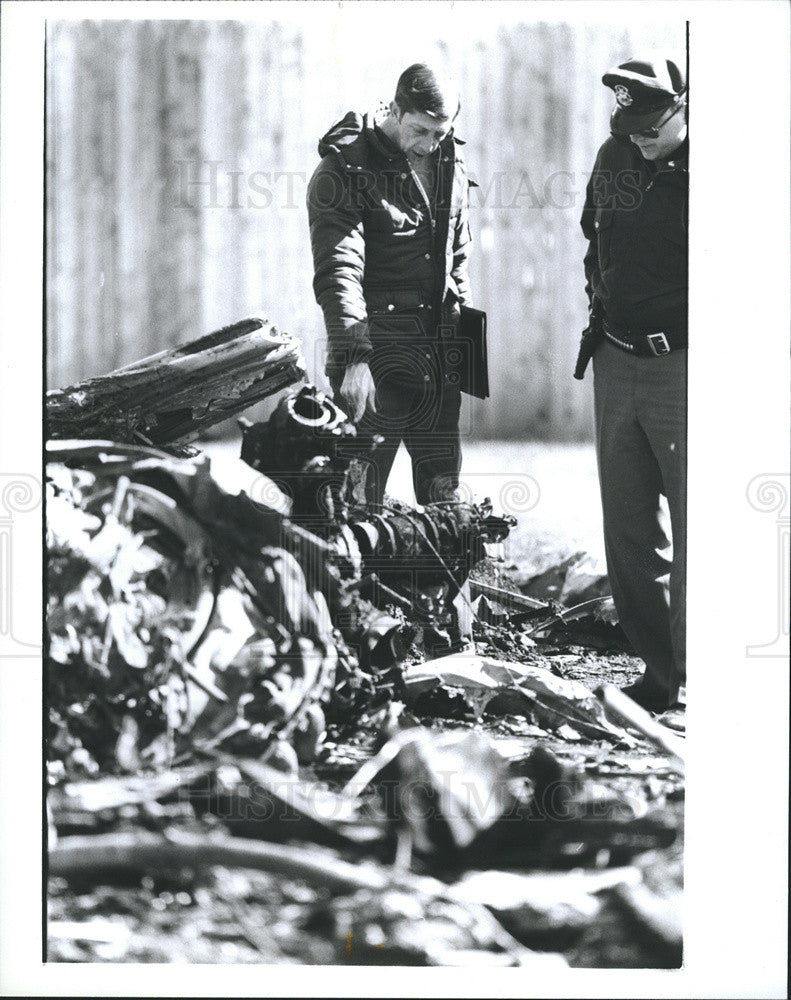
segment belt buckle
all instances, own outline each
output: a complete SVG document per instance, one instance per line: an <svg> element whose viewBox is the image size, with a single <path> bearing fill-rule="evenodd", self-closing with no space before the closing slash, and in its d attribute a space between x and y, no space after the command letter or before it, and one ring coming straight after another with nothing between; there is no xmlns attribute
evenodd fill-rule
<svg viewBox="0 0 791 1000"><path fill-rule="evenodd" d="M654 355L658 357L670 353L670 347L664 332L660 332L647 335L647 339L650 347Z"/></svg>

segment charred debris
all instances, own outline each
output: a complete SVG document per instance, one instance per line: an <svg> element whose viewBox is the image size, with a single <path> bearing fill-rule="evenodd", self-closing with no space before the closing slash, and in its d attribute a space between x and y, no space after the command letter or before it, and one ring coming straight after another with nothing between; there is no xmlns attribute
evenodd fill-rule
<svg viewBox="0 0 791 1000"><path fill-rule="evenodd" d="M569 959L554 953L568 935L580 948L602 906L613 920L644 926L652 905L671 923L647 931L656 964L677 964L680 946L673 907L647 888L631 859L679 844L684 741L659 738L645 719L556 670L551 653L618 647L622 639L598 596L572 609L522 593L487 555L487 544L503 542L516 521L483 502L453 501L414 508L390 500L375 510L363 503L361 465L348 448L357 431L334 401L310 384L290 391L265 423L240 422L242 439L233 488L191 444L210 426L305 378L298 344L259 316L47 398L47 614L46 677L51 875L100 882L130 870L145 878L221 865L304 882L310 889L313 919L357 936L360 962L378 945L369 928L388 925L394 963L457 964L463 952L495 965ZM473 874L581 868L601 881L603 868L630 873L577 891L578 910L516 903L499 889L488 896ZM609 774L643 777L648 753L657 797L597 780ZM451 942L438 932L420 944L405 929L416 906L426 929L457 923ZM252 950L267 952L256 932Z"/></svg>

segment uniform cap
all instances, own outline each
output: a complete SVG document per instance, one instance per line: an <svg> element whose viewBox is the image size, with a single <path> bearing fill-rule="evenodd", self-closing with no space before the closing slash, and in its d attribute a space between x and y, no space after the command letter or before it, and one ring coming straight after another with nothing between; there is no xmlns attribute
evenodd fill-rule
<svg viewBox="0 0 791 1000"><path fill-rule="evenodd" d="M670 54L653 52L643 56L636 56L605 73L601 81L614 91L617 104L611 119L611 129L614 133L624 135L633 134L651 127L660 120L667 110L680 101L687 88L686 73L686 60Z"/></svg>

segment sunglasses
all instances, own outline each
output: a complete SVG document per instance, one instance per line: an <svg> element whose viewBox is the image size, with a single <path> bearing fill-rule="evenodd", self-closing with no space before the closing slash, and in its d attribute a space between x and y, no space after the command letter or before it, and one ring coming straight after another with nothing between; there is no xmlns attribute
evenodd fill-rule
<svg viewBox="0 0 791 1000"><path fill-rule="evenodd" d="M683 105L677 102L671 109L670 114L656 125L647 129L630 133L631 137L638 137L648 139L657 139L661 130L667 122L671 120Z"/></svg>

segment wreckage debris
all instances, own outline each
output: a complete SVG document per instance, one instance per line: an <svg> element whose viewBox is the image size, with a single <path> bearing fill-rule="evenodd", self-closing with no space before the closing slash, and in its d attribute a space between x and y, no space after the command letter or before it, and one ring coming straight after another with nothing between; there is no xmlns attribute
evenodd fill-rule
<svg viewBox="0 0 791 1000"><path fill-rule="evenodd" d="M50 557L48 587L50 750L57 757L71 756L133 771L145 761L167 763L183 748L186 735L205 750L231 739L251 741L260 753L309 723L310 709L331 692L337 652L321 584L324 580L326 545L294 531L281 516L243 497L230 497L211 478L208 460L177 459L107 442L70 448L69 443L49 445L47 524ZM200 661L200 649L216 632L225 633L226 658L217 671ZM236 637L236 648L228 655L228 632ZM221 618L232 602L236 616ZM300 566L314 567L307 579Z"/></svg>
<svg viewBox="0 0 791 1000"><path fill-rule="evenodd" d="M328 908L333 927L333 937L338 943L338 961L354 965L404 965L496 967L523 967L539 972L557 972L568 967L563 955L530 951L513 938L482 904L458 901L450 891L422 894L416 893L414 887L407 885L402 888L392 886L381 892L361 891L352 896L333 901Z"/></svg>
<svg viewBox="0 0 791 1000"><path fill-rule="evenodd" d="M579 937L583 930L598 917L604 902L603 898L624 886L640 885L641 878L639 870L631 866L600 871L550 872L523 873L492 870L466 873L454 886L454 894L459 898L487 905L503 925L521 941L540 947L546 943L570 942Z"/></svg>
<svg viewBox="0 0 791 1000"><path fill-rule="evenodd" d="M504 540L516 522L511 515L494 515L490 501L486 500L479 504L456 502L428 505L420 512L394 502L378 513L354 511L348 521L360 553L364 571L377 573L382 581L398 575L402 576L427 570L460 588L474 565L485 556L484 543L495 543Z"/></svg>
<svg viewBox="0 0 791 1000"><path fill-rule="evenodd" d="M353 573L361 572L366 579L355 584L356 590L368 585L374 604L394 602L413 609L420 585L450 584L456 594L474 566L485 554L484 543L502 541L516 522L511 515L494 515L490 502L432 504L419 511L392 501L376 511L360 506L360 483L359 451L348 444L357 437L356 429L339 407L320 390L306 385L295 395L283 399L267 423L243 424L242 460L271 479L291 498L290 518L321 537L330 537ZM407 578L412 582L405 593L392 585ZM385 600L378 601L380 587Z"/></svg>
<svg viewBox="0 0 791 1000"><path fill-rule="evenodd" d="M417 630L408 622L359 597L366 581L374 598L377 584L399 598L401 613L410 609L408 584L420 583L426 604L413 603L413 621L430 626L440 602L426 595L426 574L435 582L447 574L457 589L466 576L453 577L475 546L505 536L510 521L493 515L489 505L455 504L411 512L402 505L367 517L358 510L326 542L243 495L231 498L211 478L207 461L169 458L149 449L107 443L65 442L50 445L50 647L53 659L53 705L73 704L87 678L88 690L81 691L91 709L57 721L56 730L79 732L77 749L109 740L111 733L101 726L98 704L109 697L115 707L111 739L116 765L129 772L141 764L140 749L150 751L156 728L168 731L171 756L187 729L196 747L262 751L279 736L299 739L301 759L307 760L324 727L316 703L334 699L336 670L340 672L338 698L345 709L359 710L376 689L362 679L339 629L368 672L404 663ZM391 693L414 704L426 693L439 688L462 698L478 718L484 710L530 713L539 724L593 738L630 739L606 718L599 702L584 688L538 667L452 656L429 664L411 665ZM219 670L197 669L212 621L228 630L219 613L221 594L235 594L245 630ZM374 574L362 576L374 557L390 560L391 587ZM202 594L209 616L199 626L195 612ZM428 551L419 582L413 577L419 553ZM205 703L202 712L178 707L185 699ZM349 536L366 541L364 551L350 552ZM338 569L338 549L350 556L339 561L348 578ZM129 677L119 686L119 667ZM162 739L155 753L167 752Z"/></svg>
<svg viewBox="0 0 791 1000"><path fill-rule="evenodd" d="M495 715L498 708L506 713L526 715L550 731L566 725L587 737L634 744L633 738L622 728L617 727L607 718L602 703L583 684L558 677L543 668L463 653L448 656L424 663L410 665L405 674L407 703L416 709L422 696L439 688L461 694L479 719L485 711Z"/></svg>
<svg viewBox="0 0 791 1000"><path fill-rule="evenodd" d="M247 318L181 346L155 354L103 376L97 377L67 388L48 391L46 398L46 432L49 439L100 439L123 443L141 443L164 448L182 445L197 438L203 431L304 378L305 364L299 339L281 331L262 315Z"/></svg>
<svg viewBox="0 0 791 1000"><path fill-rule="evenodd" d="M65 784L49 796L58 837L50 852L50 875L97 880L114 871L138 872L148 877L186 868L194 872L219 864L228 869L256 869L305 882L313 909L304 919L331 928L330 940L346 940L350 931L359 948L355 961L362 961L390 929L392 950L379 958L383 961L421 964L534 963L533 947L551 952L570 947L595 924L606 904L632 914L643 936L646 925L665 953L675 945L678 898L674 884L664 889L649 869L643 877L639 859L673 842L676 829L638 810L623 796L602 797L587 779L539 747L530 757L529 778L509 778L505 762L482 733L430 733L418 726L395 735L342 791L334 792L309 780L291 781L259 761L228 757L155 777ZM445 878L443 882L384 865L383 847L405 831L417 855ZM234 837L175 813L189 803L204 818L212 811ZM575 868L566 882L560 874L524 874L529 867ZM603 844L612 846L612 863L628 868L602 869ZM334 900L314 893L324 889L336 894ZM498 858L499 871L491 872L491 857Z"/></svg>
<svg viewBox="0 0 791 1000"><path fill-rule="evenodd" d="M330 602L331 615L364 666L384 666L402 661L412 636L399 643L396 619L383 625L381 609L392 605L414 621L454 628L455 637L448 644L459 646L461 630L453 603L475 565L485 556L485 543L502 541L516 522L512 516L495 514L490 502L429 504L420 511L392 501L375 510L361 505L363 473L356 436L357 431L340 408L323 392L309 385L281 401L267 423L243 423L242 460L277 484L291 500L289 516L293 522L330 542L337 552L337 565L344 584L338 602ZM375 437L368 446L376 447Z"/></svg>
<svg viewBox="0 0 791 1000"><path fill-rule="evenodd" d="M685 755L683 739L651 717L649 713L620 690L612 685L605 685L601 691L601 697L606 709L612 717L619 719L638 731L667 755L672 765L678 768L683 772Z"/></svg>
<svg viewBox="0 0 791 1000"><path fill-rule="evenodd" d="M304 878L311 902L305 925L333 928L325 961L427 964L564 965L564 958L530 952L577 940L581 950L597 919L635 919L672 955L678 944L673 904L659 904L629 868L621 881L602 879L567 906L505 905L496 878L473 898L410 873L410 866L464 881L465 873L508 868L602 869L673 844L681 827L678 810L650 810L644 801L600 783L547 748L563 741L632 753L653 737L637 719L611 713L585 686L555 675L539 651L585 634L572 628L598 607L565 608L486 584L466 583L489 543L504 540L514 523L485 502L433 504L419 510L391 502L373 510L359 504L359 481L348 446L356 431L331 399L309 385L280 402L269 423L244 428L243 457L271 487L272 506L222 488L206 458L176 458L158 449L127 443L141 437L174 446L205 425L195 411L158 412L150 425L97 407L81 428L108 427L130 436L123 440L61 440L48 445L48 672L52 875L100 878L97 865L156 874L184 865L263 868L280 878ZM531 750L514 758L480 731L483 719L522 720ZM373 726L370 743L346 748L345 789L330 766L339 734ZM473 618L478 648L497 650L492 656L453 653L462 640L460 606ZM426 716L456 718L476 728L441 734L419 724ZM241 934L262 955L272 944L236 909ZM65 918L53 936L67 952L75 930ZM667 745L665 773L681 780ZM193 371L190 351L169 363Z"/></svg>
<svg viewBox="0 0 791 1000"><path fill-rule="evenodd" d="M339 407L324 393L309 384L281 400L268 421L254 424L244 419L238 420L242 431L241 459L273 481L291 501L290 517L304 527L323 537L344 516L349 502L347 481L352 456L344 451L343 444L358 437L356 427Z"/></svg>
<svg viewBox="0 0 791 1000"><path fill-rule="evenodd" d="M342 792L358 801L370 786L375 788L392 829L406 839L415 853L431 858L436 869L447 871L478 867L494 856L502 867L520 868L531 865L564 867L594 861L606 849L610 858L623 862L635 854L671 844L676 838L677 824L663 815L649 812L642 802L617 794L586 777L581 770L564 764L538 743L517 774L510 770L493 742L480 732L451 732L439 734L417 726L398 733L358 770Z"/></svg>
<svg viewBox="0 0 791 1000"><path fill-rule="evenodd" d="M554 599L566 607L581 604L592 599L611 596L611 588L604 567L593 557L584 551L578 551L555 565L521 583L520 590L523 595L534 598Z"/></svg>

